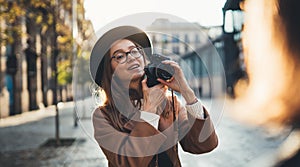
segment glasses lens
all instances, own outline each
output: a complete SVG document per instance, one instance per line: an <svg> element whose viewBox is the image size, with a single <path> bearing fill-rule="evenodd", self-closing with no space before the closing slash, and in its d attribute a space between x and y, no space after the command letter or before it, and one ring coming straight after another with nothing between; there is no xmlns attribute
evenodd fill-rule
<svg viewBox="0 0 300 167"><path fill-rule="evenodd" d="M124 63L126 60L126 54L121 52L120 53L116 53L114 57L115 60L119 63Z"/></svg>
<svg viewBox="0 0 300 167"><path fill-rule="evenodd" d="M127 59L129 53L132 57L139 58L143 53L142 48L134 48L132 49L128 52L127 53L123 52L119 52L114 55L113 58L115 61L121 64L125 63Z"/></svg>
<svg viewBox="0 0 300 167"><path fill-rule="evenodd" d="M132 56L137 58L141 56L141 49L139 48L133 48L130 52L130 53Z"/></svg>

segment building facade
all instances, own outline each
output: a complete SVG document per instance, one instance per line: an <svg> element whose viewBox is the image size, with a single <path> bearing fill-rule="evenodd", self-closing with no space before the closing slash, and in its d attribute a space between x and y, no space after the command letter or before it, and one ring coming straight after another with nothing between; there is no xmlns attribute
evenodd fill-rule
<svg viewBox="0 0 300 167"><path fill-rule="evenodd" d="M38 2L29 1L30 3L23 4L16 1L6 1L0 2L0 85L0 118L1 118L37 109L44 106L52 105L55 100L64 101L72 99L72 69L73 61L77 55L78 51L87 37L88 31L91 31L89 27L92 27L91 22L85 19L84 12L83 0L61 0L53 1L47 0ZM75 24L79 40L75 40L73 35Z"/></svg>
<svg viewBox="0 0 300 167"><path fill-rule="evenodd" d="M171 53L175 54L180 55L187 53L198 47L207 40L206 35L208 29L205 28L196 23L176 22L171 22L167 19L160 18L154 21L150 26L146 27L146 30L150 36L152 41L154 49L160 49L166 53L166 54Z"/></svg>
<svg viewBox="0 0 300 167"><path fill-rule="evenodd" d="M225 85L224 87L225 80L222 55L223 43L216 40L222 33L222 27L203 27L196 23L178 22L171 22L167 19L157 19L149 26L146 29L153 43L154 52L157 52L169 57L180 63L181 66L190 85L199 96L206 97L216 97L224 94Z"/></svg>

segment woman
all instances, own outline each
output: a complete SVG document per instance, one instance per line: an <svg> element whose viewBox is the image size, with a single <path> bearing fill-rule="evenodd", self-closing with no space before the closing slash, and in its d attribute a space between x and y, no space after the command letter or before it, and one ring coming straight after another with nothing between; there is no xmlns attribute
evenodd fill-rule
<svg viewBox="0 0 300 167"><path fill-rule="evenodd" d="M159 84L149 88L147 85L147 78L144 73L144 68L147 63L147 55L152 54L151 43L147 35L138 28L130 26L121 26L110 30L103 34L93 48L90 60L90 69L92 77L96 84L102 88L106 95L106 99L105 103L94 111L93 116L94 136L100 147L106 156L109 166L128 166L132 167L155 166L181 166L177 151L178 140L184 150L191 153L199 154L211 151L217 146L218 142L213 126L208 113L197 98L192 90L187 83L182 70L176 62L168 60L161 62L173 67L175 72L172 79L167 82L158 78ZM174 96L167 95L167 88L170 88L180 93L187 103L184 107Z"/></svg>

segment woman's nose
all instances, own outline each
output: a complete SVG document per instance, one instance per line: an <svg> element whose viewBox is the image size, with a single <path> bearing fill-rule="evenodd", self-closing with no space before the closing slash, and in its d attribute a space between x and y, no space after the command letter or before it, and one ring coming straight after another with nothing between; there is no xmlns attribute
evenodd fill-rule
<svg viewBox="0 0 300 167"><path fill-rule="evenodd" d="M133 57L130 53L127 55L127 61L128 63L133 61L137 58Z"/></svg>

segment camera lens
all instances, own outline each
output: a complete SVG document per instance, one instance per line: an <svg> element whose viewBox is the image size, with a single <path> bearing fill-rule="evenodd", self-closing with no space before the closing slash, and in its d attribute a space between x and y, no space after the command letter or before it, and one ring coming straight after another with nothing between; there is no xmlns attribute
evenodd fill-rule
<svg viewBox="0 0 300 167"><path fill-rule="evenodd" d="M174 73L174 69L169 65L164 64L161 63L157 66L156 70L156 74L157 78L164 79L162 80L167 80L171 79Z"/></svg>

